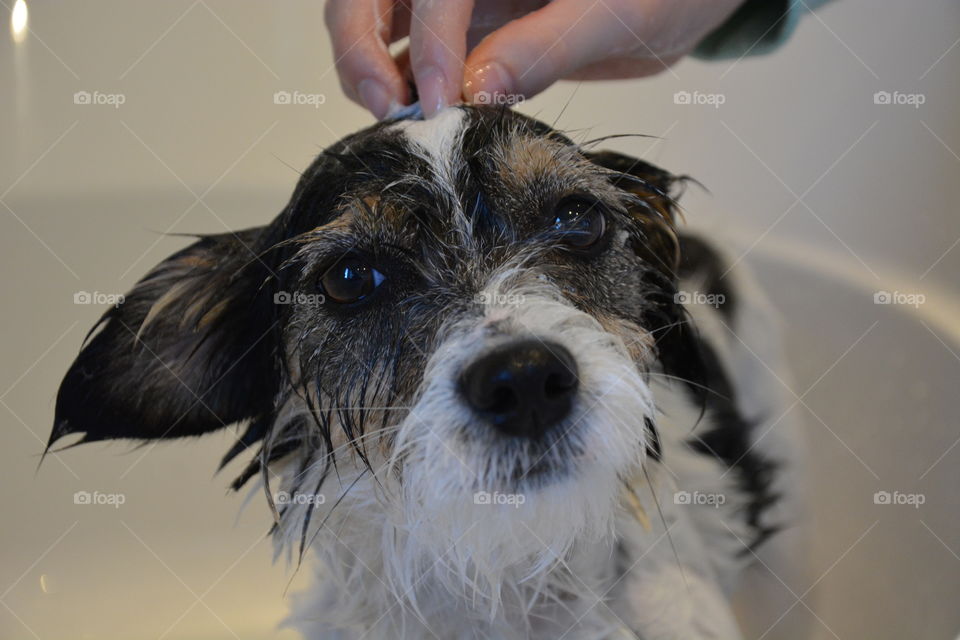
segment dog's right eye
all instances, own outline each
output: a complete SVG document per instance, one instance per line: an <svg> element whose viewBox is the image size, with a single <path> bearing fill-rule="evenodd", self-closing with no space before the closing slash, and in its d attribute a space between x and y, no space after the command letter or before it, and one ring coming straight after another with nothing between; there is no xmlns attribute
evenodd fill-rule
<svg viewBox="0 0 960 640"><path fill-rule="evenodd" d="M342 258L328 268L321 276L318 284L322 291L331 301L341 304L348 304L357 302L367 297L385 281L385 276L364 261L360 256L349 255Z"/></svg>

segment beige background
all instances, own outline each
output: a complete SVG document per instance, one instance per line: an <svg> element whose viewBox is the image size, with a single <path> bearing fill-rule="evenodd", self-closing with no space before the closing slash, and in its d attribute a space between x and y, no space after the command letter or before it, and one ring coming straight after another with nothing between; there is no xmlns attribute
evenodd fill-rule
<svg viewBox="0 0 960 640"><path fill-rule="evenodd" d="M214 232L265 223L282 207L297 174L321 148L372 120L340 96L318 2L35 2L30 3L32 34L16 47L5 30L0 37L0 249L3 261L0 393L0 638L290 638L273 628L285 609L283 590L292 573L270 563L269 516L258 494L238 519L242 496L224 495L231 472L210 478L231 434L134 450L126 444L84 446L35 466L50 428L57 384L102 308L72 303L77 291L123 293L154 264L185 243L162 232ZM785 316L798 411L808 426L813 473L816 589L767 577L770 590L802 598L783 619L809 619L817 639L953 638L960 627L960 447L956 398L960 374L960 211L960 44L960 6L954 1L841 0L806 18L792 42L771 57L709 64L688 60L654 80L581 86L563 83L520 107L580 136L646 132L661 140L614 140L609 145L698 178L711 193L692 188L685 199L689 223L722 235L753 265ZM922 507L875 505L872 494L881 490L924 494ZM320 108L273 104L277 90L324 94ZM926 296L921 307L873 305L878 289ZM123 493L122 507L73 504L78 490ZM73 104L73 93L84 90L125 96L122 107ZM723 94L721 107L674 104L677 91ZM925 96L921 107L874 104L877 90ZM766 622L766 638L784 638L775 616Z"/></svg>

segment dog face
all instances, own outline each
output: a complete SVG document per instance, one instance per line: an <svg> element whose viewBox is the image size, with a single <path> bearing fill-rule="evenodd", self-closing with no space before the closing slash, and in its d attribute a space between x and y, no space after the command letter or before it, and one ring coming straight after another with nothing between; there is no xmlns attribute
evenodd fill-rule
<svg viewBox="0 0 960 640"><path fill-rule="evenodd" d="M282 487L285 496L320 495L325 499L283 500L275 511L282 540L307 542L339 521L338 540L382 535L381 568L398 580L416 581L416 566L446 548L452 554L446 570L483 577L492 586L507 571L531 572L585 537L608 532L623 480L659 451L647 375L668 343L681 339L674 273L677 255L670 175L645 163L612 153L590 154L546 125L507 110L456 106L427 121L407 120L382 123L345 139L323 153L303 175L286 209L267 227L203 238L157 266L100 324L61 384L51 444L67 434L83 433L82 442L110 438L156 439L198 435L244 420L250 424L223 462L259 443L259 452L234 486L261 472L268 487Z"/></svg>

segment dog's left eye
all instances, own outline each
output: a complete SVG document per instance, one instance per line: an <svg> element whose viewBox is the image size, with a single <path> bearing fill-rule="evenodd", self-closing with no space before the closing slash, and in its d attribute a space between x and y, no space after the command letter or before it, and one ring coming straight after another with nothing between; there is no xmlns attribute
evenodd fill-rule
<svg viewBox="0 0 960 640"><path fill-rule="evenodd" d="M357 302L365 298L384 282L385 276L368 264L359 256L349 255L342 258L327 269L321 277L319 282L324 294L336 303L345 304Z"/></svg>
<svg viewBox="0 0 960 640"><path fill-rule="evenodd" d="M595 200L580 196L570 196L561 200L557 205L554 211L552 225L553 229L561 233L563 243L574 249L582 250L591 248L603 237L606 225L603 205Z"/></svg>

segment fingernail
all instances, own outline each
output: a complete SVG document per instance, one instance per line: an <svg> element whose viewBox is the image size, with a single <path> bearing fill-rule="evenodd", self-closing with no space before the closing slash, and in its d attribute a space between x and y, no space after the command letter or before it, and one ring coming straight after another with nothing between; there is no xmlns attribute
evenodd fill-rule
<svg viewBox="0 0 960 640"><path fill-rule="evenodd" d="M514 88L510 75L499 62L489 62L483 64L472 66L465 71L463 89L464 96L472 102L480 104L491 104L494 100L495 95L509 96L514 94Z"/></svg>
<svg viewBox="0 0 960 640"><path fill-rule="evenodd" d="M363 105L375 115L379 119L386 117L389 111L392 100L390 95L382 83L373 79L369 78L361 81L357 86L357 92Z"/></svg>
<svg viewBox="0 0 960 640"><path fill-rule="evenodd" d="M425 116L428 118L448 106L447 97L447 81L439 68L431 66L423 69L420 73L416 74L417 86L419 93L419 100Z"/></svg>

